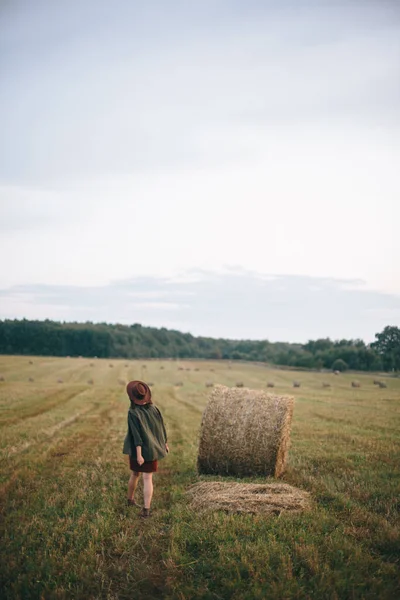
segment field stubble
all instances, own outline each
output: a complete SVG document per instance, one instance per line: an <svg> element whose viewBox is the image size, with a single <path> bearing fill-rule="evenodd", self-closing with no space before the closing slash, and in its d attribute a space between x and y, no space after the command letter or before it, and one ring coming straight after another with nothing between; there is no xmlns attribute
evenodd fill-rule
<svg viewBox="0 0 400 600"><path fill-rule="evenodd" d="M357 375L361 388L351 388L352 375L332 375L274 370L259 365L218 362L101 360L57 358L0 357L0 371L6 380L0 383L0 498L2 511L1 584L4 598L200 599L363 598L391 599L399 596L400 494L400 380L388 378L385 390L373 385L373 375ZM282 481L308 491L314 500L309 512L271 517L210 511L199 514L191 508L186 490L197 481L217 481L219 477L198 477L195 470L200 419L210 391L204 385L209 381L233 386L240 380L249 388L266 388L268 380L275 382L274 392L296 396L288 467ZM127 397L119 381L142 377L154 383L154 400L163 412L169 434L171 452L155 477L154 517L142 523L134 510L124 505L128 468L121 450L126 428ZM264 478L247 478L247 483L266 483ZM302 384L297 390L291 388L295 379ZM328 380L330 388L321 387Z"/></svg>

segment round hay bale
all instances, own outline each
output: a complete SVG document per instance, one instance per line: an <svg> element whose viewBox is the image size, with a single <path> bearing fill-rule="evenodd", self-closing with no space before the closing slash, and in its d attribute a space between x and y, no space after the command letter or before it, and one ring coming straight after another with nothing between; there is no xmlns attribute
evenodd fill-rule
<svg viewBox="0 0 400 600"><path fill-rule="evenodd" d="M379 385L379 388L387 388L387 384L384 382L380 381L378 385Z"/></svg>
<svg viewBox="0 0 400 600"><path fill-rule="evenodd" d="M301 385L299 381L294 381L293 383L293 387L296 388L300 388Z"/></svg>
<svg viewBox="0 0 400 600"><path fill-rule="evenodd" d="M184 368L182 367L178 367L179 372L180 371L184 370Z"/></svg>
<svg viewBox="0 0 400 600"><path fill-rule="evenodd" d="M62 379L58 379L57 381L60 385L61 383L62 385L63 381Z"/></svg>
<svg viewBox="0 0 400 600"><path fill-rule="evenodd" d="M29 364L31 364L32 366L33 362L32 359L31 361L30 359Z"/></svg>
<svg viewBox="0 0 400 600"><path fill-rule="evenodd" d="M94 363L90 363L90 367L94 367Z"/></svg>
<svg viewBox="0 0 400 600"><path fill-rule="evenodd" d="M360 388L360 383L357 381L352 381L351 384L352 387L355 388Z"/></svg>
<svg viewBox="0 0 400 600"><path fill-rule="evenodd" d="M177 387L181 387L183 386L183 382L178 382L174 384L176 388Z"/></svg>
<svg viewBox="0 0 400 600"><path fill-rule="evenodd" d="M270 388L274 388L275 386L276 385L272 382L267 382L267 387Z"/></svg>
<svg viewBox="0 0 400 600"><path fill-rule="evenodd" d="M201 370L199 368L195 368L194 371L198 372Z"/></svg>
<svg viewBox="0 0 400 600"><path fill-rule="evenodd" d="M156 384L152 382L148 382L147 386L148 385L150 387L154 387L155 385Z"/></svg>
<svg viewBox="0 0 400 600"><path fill-rule="evenodd" d="M243 382L237 382L236 385L237 388L243 388L244 386Z"/></svg>
<svg viewBox="0 0 400 600"><path fill-rule="evenodd" d="M374 379L373 382L374 385L378 385L382 382L380 380Z"/></svg>
<svg viewBox="0 0 400 600"><path fill-rule="evenodd" d="M28 381L30 382L34 382L34 378L33 377L29 377Z"/></svg>
<svg viewBox="0 0 400 600"><path fill-rule="evenodd" d="M4 376L0 376L0 381L4 382L5 380Z"/></svg>
<svg viewBox="0 0 400 600"><path fill-rule="evenodd" d="M322 384L323 389L324 388L329 388L331 387L330 383L324 382Z"/></svg>
<svg viewBox="0 0 400 600"><path fill-rule="evenodd" d="M164 370L164 366L160 366L160 370Z"/></svg>
<svg viewBox="0 0 400 600"><path fill-rule="evenodd" d="M334 371L334 375L340 375L340 371L336 370Z"/></svg>
<svg viewBox="0 0 400 600"><path fill-rule="evenodd" d="M121 385L125 385L125 381L122 379L118 379L118 384Z"/></svg>
<svg viewBox="0 0 400 600"><path fill-rule="evenodd" d="M208 388L210 388L214 386L214 383L209 381L207 382L206 382L205 386Z"/></svg>
<svg viewBox="0 0 400 600"><path fill-rule="evenodd" d="M86 382L90 385L93 385L94 383L93 379L90 379Z"/></svg>
<svg viewBox="0 0 400 600"><path fill-rule="evenodd" d="M197 465L200 474L212 474L242 476L258 475L279 477L284 471L287 458L294 401L293 397L272 395L262 390L238 389L218 385L214 388L202 417Z"/></svg>
<svg viewBox="0 0 400 600"><path fill-rule="evenodd" d="M113 368L115 366L113 364L109 364L109 368Z"/></svg>

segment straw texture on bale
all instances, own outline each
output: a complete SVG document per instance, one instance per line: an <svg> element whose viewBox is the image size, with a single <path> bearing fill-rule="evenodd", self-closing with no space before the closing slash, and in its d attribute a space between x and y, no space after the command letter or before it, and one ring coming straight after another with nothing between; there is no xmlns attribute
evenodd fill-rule
<svg viewBox="0 0 400 600"><path fill-rule="evenodd" d="M290 436L290 431L294 401L293 397L273 395L262 390L252 390L245 388L230 388L219 385L213 389L202 418L197 465L200 474L212 474L241 476L258 475L279 477L285 469Z"/></svg>
<svg viewBox="0 0 400 600"><path fill-rule="evenodd" d="M300 512L310 507L310 497L309 493L284 483L256 484L251 484L232 482L200 482L190 487L188 492L193 508L198 511L219 510L229 513L246 513L253 514L262 513L268 515L280 515L283 511Z"/></svg>

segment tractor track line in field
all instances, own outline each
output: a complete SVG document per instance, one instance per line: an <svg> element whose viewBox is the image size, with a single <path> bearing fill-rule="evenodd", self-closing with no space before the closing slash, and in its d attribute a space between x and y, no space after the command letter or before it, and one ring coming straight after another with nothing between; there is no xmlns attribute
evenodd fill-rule
<svg viewBox="0 0 400 600"><path fill-rule="evenodd" d="M65 428L70 426L83 416L92 410L95 405L93 404L85 410L84 410L76 414L41 432L41 436L51 439L56 433ZM23 452L32 446L38 444L42 442L42 440L37 440L34 442L26 442L20 445L15 447L11 447L10 449L3 451L2 456L6 458L9 458L22 452Z"/></svg>
<svg viewBox="0 0 400 600"><path fill-rule="evenodd" d="M51 394L45 399L49 402L44 401L40 406L32 407L25 412L22 409L20 413L0 421L0 426L6 426L13 425L22 420L30 419L43 414L62 404L65 404L71 400L78 397L87 390L83 387L77 394L77 390L71 391L63 390L61 394L59 389L55 394ZM60 396L58 398L53 396L57 396L57 392Z"/></svg>

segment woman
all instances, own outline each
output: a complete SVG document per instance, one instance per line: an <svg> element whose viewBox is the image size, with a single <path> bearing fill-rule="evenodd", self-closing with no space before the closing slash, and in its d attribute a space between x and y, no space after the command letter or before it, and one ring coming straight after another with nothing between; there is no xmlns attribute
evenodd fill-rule
<svg viewBox="0 0 400 600"><path fill-rule="evenodd" d="M128 485L128 495L127 502L129 506L138 506L134 498L135 491L140 477L140 473L143 473L143 486L144 506L140 516L146 518L150 516L150 509L153 492L152 474L158 470L158 460L164 458L169 451L166 432L162 416L159 410L152 402L150 388L145 382L133 380L127 384L127 393L131 403L128 413L128 431L124 442L123 453L129 455L130 468L132 472Z"/></svg>

